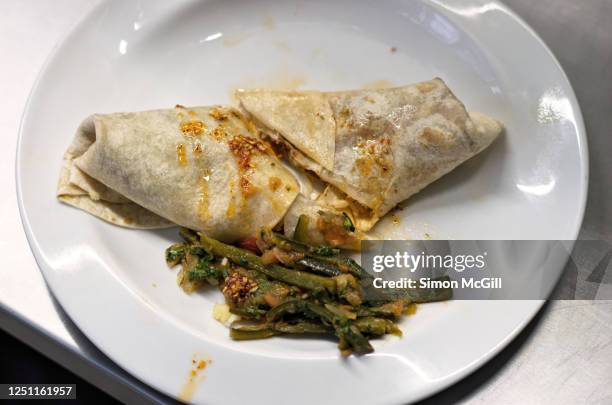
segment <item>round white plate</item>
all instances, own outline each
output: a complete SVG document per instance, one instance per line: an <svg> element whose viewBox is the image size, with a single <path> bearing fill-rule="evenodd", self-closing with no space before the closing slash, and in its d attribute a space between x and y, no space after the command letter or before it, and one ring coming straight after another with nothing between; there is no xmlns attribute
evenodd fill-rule
<svg viewBox="0 0 612 405"><path fill-rule="evenodd" d="M19 201L26 232L38 262L53 293L76 324L105 354L138 378L169 395L203 403L268 403L289 400L294 403L398 403L416 400L441 389L467 375L506 345L536 313L542 301L451 302L425 305L402 324L406 336L376 341L373 355L341 359L332 340L278 338L251 342L231 342L226 329L211 318L212 304L222 299L215 290L187 296L175 284L175 273L167 269L162 256L166 246L179 238L175 230L160 232L125 230L55 201L55 189L62 155L82 118L95 113L230 102L233 88L256 86L313 89L348 89L385 84L401 85L441 76L468 107L501 119L508 132L487 151L413 198L403 211L400 225L384 224L380 227L397 236L469 239L575 239L582 219L587 189L587 145L580 111L570 84L549 50L524 23L497 1L265 1L238 0L189 2L147 1L106 1L77 26L51 57L34 88L23 119L18 150L17 175ZM189 382L193 360L213 360Z"/></svg>

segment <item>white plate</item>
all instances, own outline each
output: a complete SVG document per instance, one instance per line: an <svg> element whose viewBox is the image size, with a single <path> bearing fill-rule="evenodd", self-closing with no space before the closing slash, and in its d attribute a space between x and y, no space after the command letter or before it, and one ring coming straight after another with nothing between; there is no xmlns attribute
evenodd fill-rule
<svg viewBox="0 0 612 405"><path fill-rule="evenodd" d="M279 338L253 342L231 342L227 330L211 318L212 304L222 298L214 291L186 296L175 286L174 273L165 267L162 253L167 244L178 239L174 230L162 232L131 231L115 227L57 202L54 196L61 157L81 119L92 113L229 102L232 88L250 86L294 87L324 89L354 89L376 81L404 84L441 76L468 107L495 116L506 124L508 133L489 150L421 193L402 212L402 225L382 225L398 236L479 239L575 239L583 216L587 184L587 151L584 127L574 93L554 57L532 31L500 3L493 1L257 1L242 0L191 2L108 2L95 9L66 39L50 59L32 93L21 128L17 167L19 202L28 239L51 290L77 325L102 351L130 373L167 394L206 403L268 403L288 397L295 403L396 403L416 400L452 384L492 357L518 333L541 306L541 301L454 302L424 305L404 323L405 338L377 341L375 354L341 360L333 341ZM186 385L194 357L213 360L197 377L198 383Z"/></svg>

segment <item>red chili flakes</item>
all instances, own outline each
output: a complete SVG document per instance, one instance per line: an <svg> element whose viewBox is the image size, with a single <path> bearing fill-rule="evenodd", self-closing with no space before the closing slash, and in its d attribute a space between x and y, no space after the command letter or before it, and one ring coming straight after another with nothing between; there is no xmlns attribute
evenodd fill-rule
<svg viewBox="0 0 612 405"><path fill-rule="evenodd" d="M240 169L247 169L251 167L251 158L254 153L268 152L268 147L264 143L257 139L242 135L236 135L228 143L231 151L238 160L238 165Z"/></svg>
<svg viewBox="0 0 612 405"><path fill-rule="evenodd" d="M222 291L225 296L235 302L243 302L248 296L252 292L256 291L258 287L256 282L239 272L234 272L225 279Z"/></svg>

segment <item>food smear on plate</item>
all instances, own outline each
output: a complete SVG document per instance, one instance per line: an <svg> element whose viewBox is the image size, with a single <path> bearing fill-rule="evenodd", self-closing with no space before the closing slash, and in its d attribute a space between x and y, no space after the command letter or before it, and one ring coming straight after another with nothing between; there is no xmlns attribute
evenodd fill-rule
<svg viewBox="0 0 612 405"><path fill-rule="evenodd" d="M369 90L374 89L380 89L396 87L391 81L387 80L374 80L363 84L362 88L365 89Z"/></svg>
<svg viewBox="0 0 612 405"><path fill-rule="evenodd" d="M177 395L179 399L186 402L190 401L204 378L203 371L208 365L212 363L212 360L199 359L195 354L191 361L191 367L188 373L187 381L183 385L178 395Z"/></svg>
<svg viewBox="0 0 612 405"><path fill-rule="evenodd" d="M447 288L425 289L418 288L389 291L378 291L374 294L368 294L368 290L373 288L373 276L367 272L355 261L342 255L339 249L324 245L310 245L301 241L288 238L268 228L262 228L255 242L257 252L221 242L205 235L183 228L180 233L185 242L173 244L165 251L166 262L171 267L181 265L177 280L179 285L185 292L190 293L209 285L217 286L224 295L226 305L216 305L213 316L230 327L230 337L235 340L247 340L267 338L279 335L334 335L339 339L338 347L342 355L365 354L374 351L369 339L382 337L389 334L402 336L397 323L404 315L411 315L417 310L414 304L451 299L452 291Z"/></svg>

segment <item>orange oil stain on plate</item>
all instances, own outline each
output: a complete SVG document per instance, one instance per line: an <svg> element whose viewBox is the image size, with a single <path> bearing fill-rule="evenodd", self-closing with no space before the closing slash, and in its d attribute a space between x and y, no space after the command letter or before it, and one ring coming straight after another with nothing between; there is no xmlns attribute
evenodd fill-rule
<svg viewBox="0 0 612 405"><path fill-rule="evenodd" d="M263 20L262 24L263 28L269 31L273 31L275 29L276 25L274 18L270 16L268 16Z"/></svg>
<svg viewBox="0 0 612 405"><path fill-rule="evenodd" d="M226 36L223 37L223 45L226 47L232 47L238 45L254 36L257 32L241 32L232 35Z"/></svg>
<svg viewBox="0 0 612 405"><path fill-rule="evenodd" d="M295 73L291 73L287 71L282 70L257 78L248 78L241 81L235 85L230 87L229 92L229 97L233 105L239 104L236 95L236 93L242 90L264 89L268 90L291 91L299 90L303 85L307 83L307 78L303 74Z"/></svg>
<svg viewBox="0 0 612 405"><path fill-rule="evenodd" d="M182 401L187 402L191 401L196 391L199 387L200 383L204 380L204 376L203 371L213 362L209 358L208 360L200 358L194 355L191 361L191 366L188 375L187 381L185 382L178 395L178 398Z"/></svg>
<svg viewBox="0 0 612 405"><path fill-rule="evenodd" d="M272 43L276 49L282 52L290 52L291 50L291 46L285 41L276 41Z"/></svg>
<svg viewBox="0 0 612 405"><path fill-rule="evenodd" d="M232 47L240 44L253 37L258 33L256 29L253 31L239 32L234 34L228 35L223 37L223 45L226 47ZM272 31L275 29L276 25L274 18L269 16L264 18L261 25L266 31Z"/></svg>

